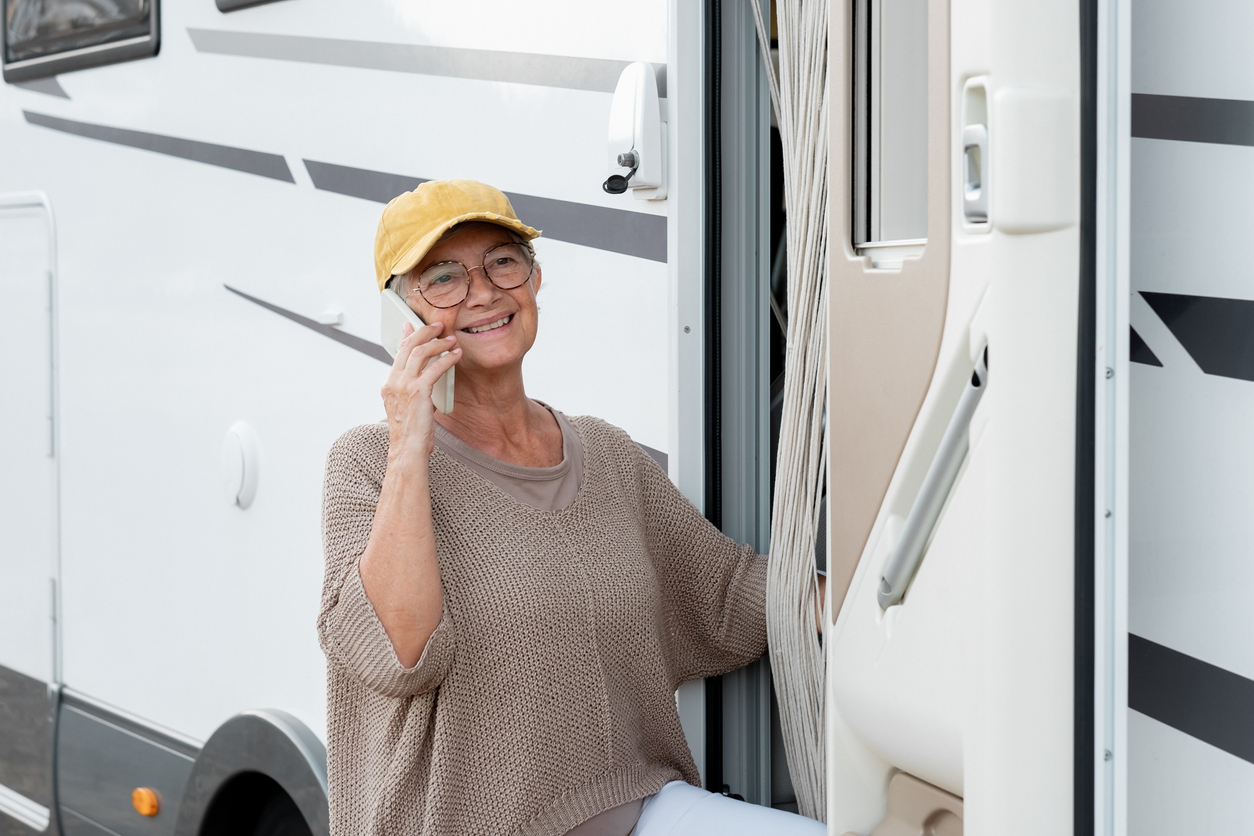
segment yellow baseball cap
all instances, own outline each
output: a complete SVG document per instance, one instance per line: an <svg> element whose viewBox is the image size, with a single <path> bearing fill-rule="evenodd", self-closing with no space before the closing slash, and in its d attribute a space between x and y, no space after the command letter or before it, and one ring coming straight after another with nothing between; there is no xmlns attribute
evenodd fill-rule
<svg viewBox="0 0 1254 836"><path fill-rule="evenodd" d="M447 230L460 223L475 221L494 223L513 230L530 242L542 233L519 221L508 198L497 188L472 180L441 180L422 183L412 191L403 193L389 202L382 213L376 235L374 255L379 291L383 290L391 277L413 269Z"/></svg>

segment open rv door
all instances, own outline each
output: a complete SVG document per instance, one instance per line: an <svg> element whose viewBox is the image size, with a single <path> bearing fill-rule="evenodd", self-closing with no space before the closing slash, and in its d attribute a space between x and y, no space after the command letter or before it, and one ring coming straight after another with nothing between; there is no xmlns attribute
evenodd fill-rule
<svg viewBox="0 0 1254 836"><path fill-rule="evenodd" d="M826 644L829 832L871 834L882 822L929 823L930 832L1111 834L1246 833L1254 826L1254 659L1251 655L1250 575L1254 312L1249 231L1254 220L1254 81L1248 60L1249 5L1221 0L1188 9L1167 2L974 3L963 0L855 0L832 4L831 569L832 634ZM1199 260L1198 242L1216 243Z"/></svg>
<svg viewBox="0 0 1254 836"><path fill-rule="evenodd" d="M1080 5L1030 1L998 5L955 0L840 0L831 4L830 49L831 93L830 610L835 624L827 640L828 826L832 834L870 834L887 816L931 833L1052 834L1071 832L1073 824L1076 558L1089 508L1078 486L1093 480L1077 469L1077 395L1093 385L1079 358L1082 292Z"/></svg>

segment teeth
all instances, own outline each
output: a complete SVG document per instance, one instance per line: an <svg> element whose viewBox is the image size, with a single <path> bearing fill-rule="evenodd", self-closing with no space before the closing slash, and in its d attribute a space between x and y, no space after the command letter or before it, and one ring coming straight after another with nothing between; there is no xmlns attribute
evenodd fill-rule
<svg viewBox="0 0 1254 836"><path fill-rule="evenodd" d="M484 325L466 329L470 333L479 333L501 327L508 323L510 316L506 316L494 322Z"/></svg>

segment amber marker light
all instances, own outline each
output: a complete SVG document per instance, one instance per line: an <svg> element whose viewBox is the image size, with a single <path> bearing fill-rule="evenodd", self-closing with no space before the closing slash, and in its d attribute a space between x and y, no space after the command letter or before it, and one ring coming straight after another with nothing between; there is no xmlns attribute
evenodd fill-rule
<svg viewBox="0 0 1254 836"><path fill-rule="evenodd" d="M132 794L132 803L136 811L141 815L148 817L156 816L160 808L160 798L155 790L145 787L135 788Z"/></svg>

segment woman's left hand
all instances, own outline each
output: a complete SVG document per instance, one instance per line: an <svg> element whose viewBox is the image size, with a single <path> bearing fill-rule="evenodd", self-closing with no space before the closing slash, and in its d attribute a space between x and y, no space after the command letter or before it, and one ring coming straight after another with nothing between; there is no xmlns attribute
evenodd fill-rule
<svg viewBox="0 0 1254 836"><path fill-rule="evenodd" d="M823 635L823 614L825 609L826 575L816 573L818 588L818 607L816 613L816 626L819 634Z"/></svg>

